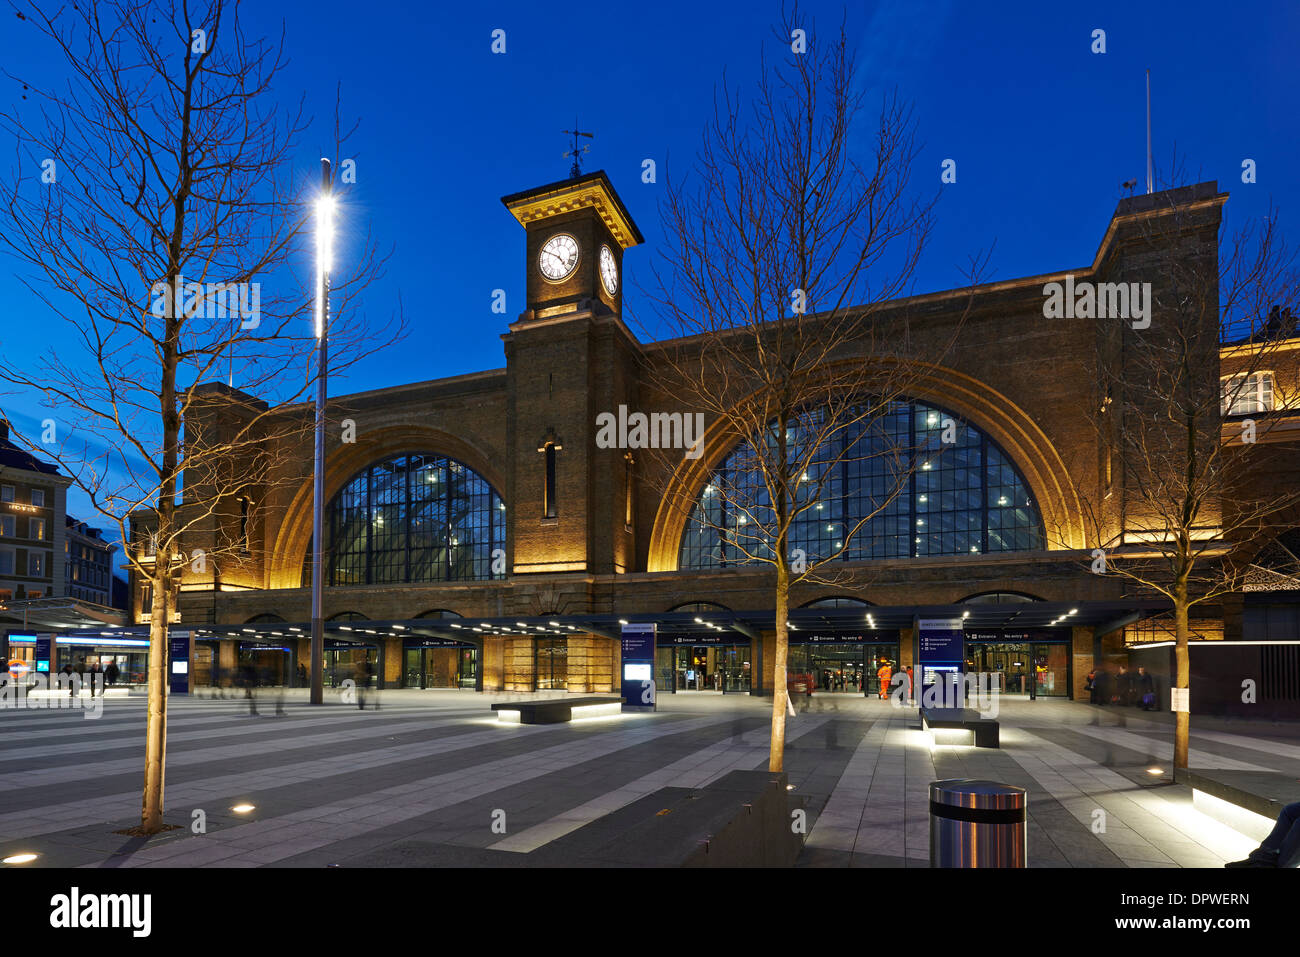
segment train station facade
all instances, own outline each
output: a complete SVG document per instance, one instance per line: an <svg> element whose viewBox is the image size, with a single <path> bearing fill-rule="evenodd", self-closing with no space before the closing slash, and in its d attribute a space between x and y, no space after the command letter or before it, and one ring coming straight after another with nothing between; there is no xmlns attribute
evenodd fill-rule
<svg viewBox="0 0 1300 957"><path fill-rule="evenodd" d="M359 661L373 661L386 686L501 691L609 692L618 688L622 624L657 623L655 677L661 692L771 693L774 634L772 571L732 560L699 515L736 445L707 419L692 453L673 460L598 440L599 424L632 411L672 428L689 415L655 369L670 348L678 355L690 342L641 342L622 320L623 254L643 240L608 177L595 172L503 198L522 229L528 308L502 330L504 367L330 398L327 417L325 550L326 684L350 677ZM878 664L912 665L919 617L957 618L964 622L968 668L996 673L1002 690L1080 698L1090 669L1127 662L1134 642L1161 636L1163 604L1132 590L1121 576L1090 574L1083 502L1108 499L1106 456L1085 414L1115 320L1045 318L1044 287L1054 282L1161 283L1160 263L1175 255L1216 258L1223 193L1205 185L1120 201L1090 263L1054 273L925 295L886 304L913 315L913 329L954 340L943 360L919 371L896 424L915 438L951 419L960 425L960 441L910 484L866 550L847 557L824 584L798 583L792 590L789 675L814 692L874 693ZM211 553L208 563L180 563L181 593L173 624L192 633L194 682L226 681L248 663L291 685L309 661L312 491L310 431L275 451L277 479L194 522L184 547ZM1242 642L1295 628L1284 587L1269 626L1240 594L1206 609L1194 624L1199 639ZM186 432L220 437L268 409L261 399L219 383L205 385ZM841 492L802 534L832 536L855 521L854 476L846 476ZM1177 242L1162 248L1149 226L1163 216L1180 222ZM132 582L132 622L148 622L148 584ZM148 555L150 515L133 522L133 547ZM275 409L279 416L311 421L309 405ZM1273 434L1294 445L1300 432L1287 425ZM1268 411L1285 420L1284 402Z"/></svg>

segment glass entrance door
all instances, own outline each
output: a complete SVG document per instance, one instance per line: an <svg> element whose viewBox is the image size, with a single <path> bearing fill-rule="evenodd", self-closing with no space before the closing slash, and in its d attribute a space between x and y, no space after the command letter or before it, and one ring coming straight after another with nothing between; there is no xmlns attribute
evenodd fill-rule
<svg viewBox="0 0 1300 957"><path fill-rule="evenodd" d="M563 690L567 688L567 638L551 639L540 639L536 640L535 673L537 690Z"/></svg>
<svg viewBox="0 0 1300 957"><path fill-rule="evenodd" d="M403 685L407 688L423 688L423 649L415 648L404 649L403 658Z"/></svg>
<svg viewBox="0 0 1300 957"><path fill-rule="evenodd" d="M993 689L1012 694L1029 694L1032 680L1036 685L1036 694L1044 696L1068 696L1068 679L1069 657L1066 644L1018 642L978 642L968 644L967 668L969 672L989 672L992 676L991 685Z"/></svg>
<svg viewBox="0 0 1300 957"><path fill-rule="evenodd" d="M356 646L347 648L323 649L323 684L328 687L340 687L344 680L351 679L356 682L368 663L373 675L378 675L377 663L378 659L377 649L365 646Z"/></svg>
<svg viewBox="0 0 1300 957"><path fill-rule="evenodd" d="M724 692L739 693L748 693L750 689L751 664L748 645L727 645L718 648L717 659L717 667L719 671L721 687Z"/></svg>

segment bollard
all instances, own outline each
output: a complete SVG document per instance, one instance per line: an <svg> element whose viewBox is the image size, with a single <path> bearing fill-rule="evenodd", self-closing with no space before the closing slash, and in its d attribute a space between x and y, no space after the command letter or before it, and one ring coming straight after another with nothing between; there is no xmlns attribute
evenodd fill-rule
<svg viewBox="0 0 1300 957"><path fill-rule="evenodd" d="M930 867L1026 867L1027 793L1025 789L984 780L950 779L930 783Z"/></svg>

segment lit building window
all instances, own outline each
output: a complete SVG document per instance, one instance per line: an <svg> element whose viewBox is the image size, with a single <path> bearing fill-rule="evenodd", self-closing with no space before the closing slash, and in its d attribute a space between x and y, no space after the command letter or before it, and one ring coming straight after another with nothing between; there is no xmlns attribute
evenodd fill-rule
<svg viewBox="0 0 1300 957"><path fill-rule="evenodd" d="M634 457L628 452L624 457L625 467L625 528L631 531L634 521Z"/></svg>
<svg viewBox="0 0 1300 957"><path fill-rule="evenodd" d="M504 573L493 574L493 551L505 548L505 505L486 479L456 460L430 454L406 454L371 465L348 482L329 505L325 520L327 542L325 580L333 585L421 582L504 578ZM303 584L310 584L310 549L304 565Z"/></svg>
<svg viewBox="0 0 1300 957"><path fill-rule="evenodd" d="M1221 414L1225 416L1247 415L1267 412L1273 410L1273 377L1271 372L1257 372L1248 374L1229 376L1221 379Z"/></svg>
<svg viewBox="0 0 1300 957"><path fill-rule="evenodd" d="M1044 549L1045 528L1030 490L1009 458L983 432L934 407L912 402L895 402L886 414L835 431L832 441L823 443L798 481L794 504L802 510L792 523L789 548L803 550L808 561L831 559L849 561ZM681 542L679 566L684 569L740 565L769 554L762 531L773 515L752 445L746 442L727 455L700 496ZM792 461L807 456L806 435L817 434L821 413L809 413L787 438ZM943 442L945 418L956 424L956 442ZM846 545L845 534L856 529Z"/></svg>
<svg viewBox="0 0 1300 957"><path fill-rule="evenodd" d="M545 462L543 514L545 518L557 518L556 483L556 464L557 451L561 448L554 443L548 443L544 447Z"/></svg>

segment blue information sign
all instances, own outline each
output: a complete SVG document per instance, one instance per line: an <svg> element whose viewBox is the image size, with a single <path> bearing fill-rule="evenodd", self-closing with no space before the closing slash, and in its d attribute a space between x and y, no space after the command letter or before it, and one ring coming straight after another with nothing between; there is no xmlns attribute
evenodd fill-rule
<svg viewBox="0 0 1300 957"><path fill-rule="evenodd" d="M35 671L46 673L51 672L53 641L53 634L37 634L35 648Z"/></svg>
<svg viewBox="0 0 1300 957"><path fill-rule="evenodd" d="M172 694L188 694L190 689L191 637L191 631L172 631L169 636L169 688Z"/></svg>
<svg viewBox="0 0 1300 957"><path fill-rule="evenodd" d="M657 626L653 624L629 624L623 626L621 639L622 657L621 693L625 701L625 706L654 708L655 703L655 691L653 682L655 647Z"/></svg>
<svg viewBox="0 0 1300 957"><path fill-rule="evenodd" d="M919 687L934 683L942 673L945 681L960 681L960 675L963 671L965 657L963 624L962 619L918 619L916 623L920 672Z"/></svg>

